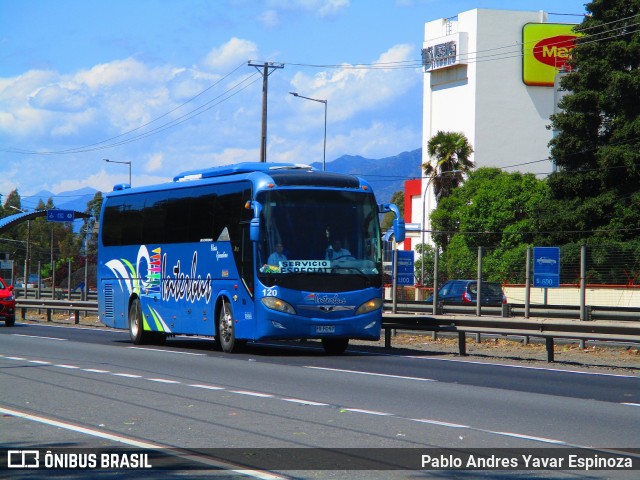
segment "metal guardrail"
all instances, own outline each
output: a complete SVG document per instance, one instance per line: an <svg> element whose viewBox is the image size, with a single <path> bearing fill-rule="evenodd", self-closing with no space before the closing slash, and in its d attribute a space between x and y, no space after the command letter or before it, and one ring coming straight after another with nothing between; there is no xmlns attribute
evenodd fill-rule
<svg viewBox="0 0 640 480"><path fill-rule="evenodd" d="M606 307L607 313L603 309L595 316L592 309L589 321L579 319L580 312L571 307L557 306L536 310L535 318L514 317L522 306L482 307L481 312L495 315L476 316L476 307L452 306L439 306L437 315L430 315L434 306L421 302L408 302L401 304L397 304L395 313L390 312L392 306L385 303L382 326L385 332L385 347L391 348L391 330L406 330L440 332L450 332L458 335L458 347L460 355L466 355L466 333L508 335L545 338L547 362L554 362L554 339L559 338L565 339L614 341L640 343L640 309Z"/></svg>
<svg viewBox="0 0 640 480"><path fill-rule="evenodd" d="M17 287L14 290L14 295L18 301L22 299L57 300L82 300L85 293L78 289L72 290L70 294L66 289L57 288L53 292L51 288L30 288L26 289ZM97 301L97 293L94 291L89 291L87 295L87 301Z"/></svg>
<svg viewBox="0 0 640 480"><path fill-rule="evenodd" d="M47 320L48 322L52 321L52 316L54 311L59 310L72 312L74 316L74 323L79 325L79 321L81 312L98 314L98 306L96 301L68 300L57 300L41 298L42 299L22 299L18 298L16 301L16 310L20 310L22 320L26 319L26 310L31 309L46 310Z"/></svg>
<svg viewBox="0 0 640 480"><path fill-rule="evenodd" d="M586 306L586 320L607 320L640 321L640 307ZM562 305L549 305L529 304L529 317L560 318L568 318L581 319L581 314L580 306ZM525 304L506 304L499 307L481 306L481 313L495 316L510 317L520 317L525 318L526 308ZM433 310L433 304L422 301L405 301L396 304L396 312L421 313L431 314ZM456 305L445 305L441 304L437 306L437 314L476 314L476 306ZM385 311L392 311L392 306L391 302L385 302Z"/></svg>
<svg viewBox="0 0 640 480"><path fill-rule="evenodd" d="M462 314L454 314L453 310L460 311L460 307L442 309L450 314L428 315L427 311L432 311L432 306L421 302L396 304L396 313L390 312L391 306L385 303L382 324L385 334L385 348L391 348L391 330L398 330L445 332L458 334L458 347L460 355L466 355L466 333L540 337L545 339L548 362L554 362L554 338L560 338L582 340L596 340L640 343L640 309L618 309L614 312L620 318L583 320L572 318L558 318L540 317L524 319L511 316L515 309L506 307L483 307L481 312L494 313L495 316L475 316L475 307L465 307ZM26 310L31 309L47 310L47 321L51 321L53 312L59 310L74 312L75 324L79 324L80 312L98 314L98 307L96 301L37 299L17 299L15 307L21 311L22 319L26 319ZM546 313L553 313L556 309L546 309ZM497 317L499 311L502 315Z"/></svg>

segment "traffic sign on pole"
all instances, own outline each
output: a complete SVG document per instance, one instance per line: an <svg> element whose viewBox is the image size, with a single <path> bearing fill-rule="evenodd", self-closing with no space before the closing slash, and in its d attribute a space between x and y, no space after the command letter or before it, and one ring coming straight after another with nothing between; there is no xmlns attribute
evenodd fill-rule
<svg viewBox="0 0 640 480"><path fill-rule="evenodd" d="M47 211L47 220L53 222L73 222L75 217L73 210L65 210L51 209Z"/></svg>
<svg viewBox="0 0 640 480"><path fill-rule="evenodd" d="M559 279L560 273L560 247L534 247L533 252L534 252L533 259L533 286L543 288L558 288L560 285Z"/></svg>
<svg viewBox="0 0 640 480"><path fill-rule="evenodd" d="M397 285L414 285L414 280L415 276L414 269L414 251L398 250Z"/></svg>

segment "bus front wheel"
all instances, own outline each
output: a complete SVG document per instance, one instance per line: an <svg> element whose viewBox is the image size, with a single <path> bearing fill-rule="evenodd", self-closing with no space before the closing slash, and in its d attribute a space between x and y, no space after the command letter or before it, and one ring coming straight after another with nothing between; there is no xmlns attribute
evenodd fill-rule
<svg viewBox="0 0 640 480"><path fill-rule="evenodd" d="M144 344L147 340L148 336L144 331L143 326L141 305L139 299L134 299L129 309L129 330L131 341L136 345Z"/></svg>
<svg viewBox="0 0 640 480"><path fill-rule="evenodd" d="M349 339L343 339L325 338L327 339L322 339L322 343L325 353L331 355L338 355L344 353L344 352L348 346Z"/></svg>
<svg viewBox="0 0 640 480"><path fill-rule="evenodd" d="M241 343L235 337L235 331L232 313L230 304L226 301L223 301L219 314L217 328L218 332L218 342L223 352L230 353L237 351Z"/></svg>

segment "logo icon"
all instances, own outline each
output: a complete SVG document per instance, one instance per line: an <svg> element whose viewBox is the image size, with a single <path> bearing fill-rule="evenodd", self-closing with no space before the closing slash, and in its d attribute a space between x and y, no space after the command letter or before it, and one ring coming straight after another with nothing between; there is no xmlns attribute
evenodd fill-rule
<svg viewBox="0 0 640 480"><path fill-rule="evenodd" d="M7 464L8 468L39 468L40 464L39 457L39 450L8 450L7 455Z"/></svg>

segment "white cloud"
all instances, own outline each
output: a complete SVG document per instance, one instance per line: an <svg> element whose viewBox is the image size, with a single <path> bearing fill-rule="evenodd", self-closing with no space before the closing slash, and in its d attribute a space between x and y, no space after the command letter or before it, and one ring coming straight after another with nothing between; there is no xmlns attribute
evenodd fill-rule
<svg viewBox="0 0 640 480"><path fill-rule="evenodd" d="M392 122L376 121L367 126L356 128L343 128L336 130L327 129L326 161L329 162L345 154L354 155L360 155L370 158L379 158L396 155L404 150L419 148L421 144L421 123L413 126L399 126ZM316 125L314 132L294 137L297 141L292 141L290 137L277 138L273 135L269 139L269 161L311 164L315 162L322 162L324 146L323 130Z"/></svg>
<svg viewBox="0 0 640 480"><path fill-rule="evenodd" d="M268 28L272 28L277 27L280 23L280 18L278 12L275 10L266 10L258 15L258 21L264 26Z"/></svg>
<svg viewBox="0 0 640 480"><path fill-rule="evenodd" d="M212 74L200 71L196 68L180 68L173 71L171 77L167 82L167 87L171 96L171 98L181 103L192 98L197 95L215 82L220 79L220 75Z"/></svg>
<svg viewBox="0 0 640 480"><path fill-rule="evenodd" d="M169 65L151 66L133 58L118 60L68 74L46 71L30 71L19 77L0 79L0 144L15 146L25 150L54 151L93 145L98 142L115 143L141 135L172 120L184 121L177 126L114 149L94 151L90 148L72 157L52 156L51 174L42 179L41 173L27 174L27 156L2 155L21 172L3 180L4 192L10 191L10 184L37 184L52 191L73 190L87 185L102 191L111 191L114 184L128 182L127 168L104 168L102 157L133 161L133 185L138 186L169 181L180 172L259 159L259 144L261 99L260 76L253 68L241 68L228 78L222 76L258 54L258 46L251 41L234 37L211 50L200 66ZM274 79L269 94L268 161L311 163L323 160L323 105L287 95L290 89L308 97L328 100L327 161L344 154L357 154L378 158L420 145L420 125L410 128L397 127L384 117L386 109L421 84L422 78L419 69L364 69L329 70L311 75L286 69ZM395 45L373 62L394 62L414 59L411 45ZM252 74L256 82L239 95L221 103L221 94ZM330 3L311 0L304 5L326 6ZM191 111L200 114L185 122ZM181 105L202 93L195 101ZM294 75L289 85L287 78Z"/></svg>
<svg viewBox="0 0 640 480"><path fill-rule="evenodd" d="M78 83L83 83L90 87L91 90L97 90L98 88L113 87L124 84L131 85L148 83L151 80L150 75L150 69L144 64L132 58L121 60L117 60L107 63L97 65L88 70L83 70L74 75L74 81Z"/></svg>
<svg viewBox="0 0 640 480"><path fill-rule="evenodd" d="M347 119L363 111L376 109L388 104L397 98L403 95L412 87L423 80L419 70L409 69L374 69L362 68L356 69L345 68L338 70L321 72L311 77L301 72L297 73L291 81L294 90L309 97L321 99L328 99L331 110L332 122ZM398 62L412 60L413 45L395 45L372 63L394 65Z"/></svg>
<svg viewBox="0 0 640 480"><path fill-rule="evenodd" d="M352 129L345 133L339 133L331 137L330 148L335 155L348 154L356 154L371 158L379 158L396 155L406 148L418 148L421 144L421 125L415 125L415 128L407 127L399 128L393 124L378 121L372 124L367 128Z"/></svg>
<svg viewBox="0 0 640 480"><path fill-rule="evenodd" d="M212 49L206 56L202 62L205 67L215 71L222 71L226 73L227 70L237 67L241 63L257 57L258 49L255 43L248 40L233 37L226 43L220 47Z"/></svg>
<svg viewBox="0 0 640 480"><path fill-rule="evenodd" d="M343 10L349 7L350 3L349 0L324 0L318 5L317 12L320 17L328 17L336 15Z"/></svg>
<svg viewBox="0 0 640 480"><path fill-rule="evenodd" d="M163 153L157 153L152 155L151 155L146 165L146 170L153 172L160 170L163 166L165 154Z"/></svg>
<svg viewBox="0 0 640 480"><path fill-rule="evenodd" d="M76 112L84 110L89 99L88 92L80 90L76 85L70 88L59 84L52 84L54 85L45 86L39 89L30 96L30 104L35 108L66 112Z"/></svg>
<svg viewBox="0 0 640 480"><path fill-rule="evenodd" d="M291 12L295 14L304 13L311 13L321 18L334 17L340 14L350 6L350 0L270 0L267 4L273 13L280 14L276 12Z"/></svg>
<svg viewBox="0 0 640 480"><path fill-rule="evenodd" d="M259 149L226 148L220 153L215 153L210 155L211 162L211 166L226 165L244 162L254 162L259 160Z"/></svg>

